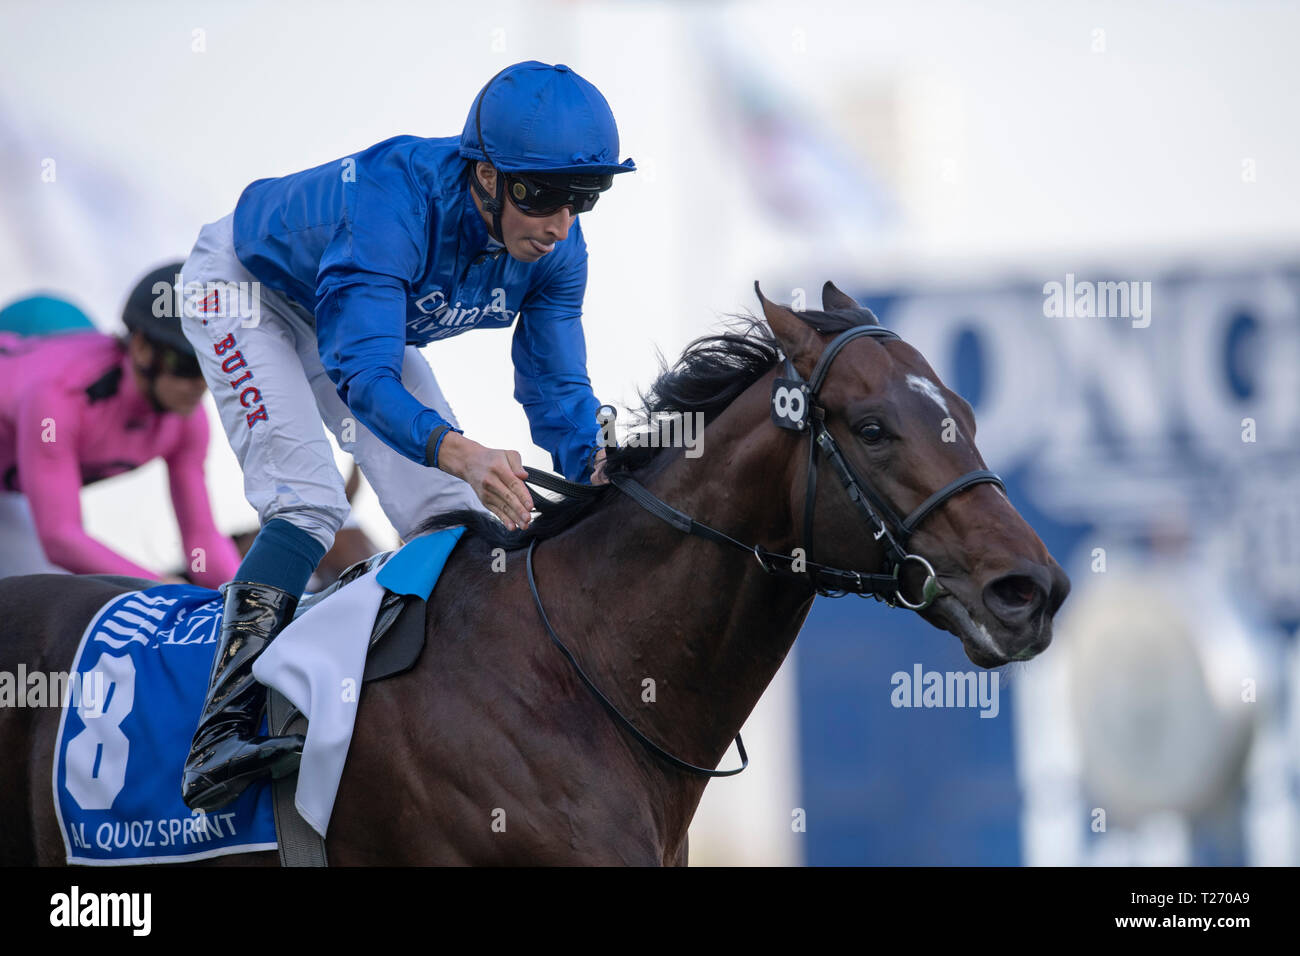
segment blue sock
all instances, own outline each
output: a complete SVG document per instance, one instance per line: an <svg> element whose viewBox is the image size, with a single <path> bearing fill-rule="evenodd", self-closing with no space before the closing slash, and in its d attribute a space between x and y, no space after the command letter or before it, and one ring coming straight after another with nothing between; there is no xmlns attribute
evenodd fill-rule
<svg viewBox="0 0 1300 956"><path fill-rule="evenodd" d="M325 554L325 548L312 536L285 520L276 517L262 527L237 572L235 580L271 585L296 596L301 596L314 570Z"/></svg>

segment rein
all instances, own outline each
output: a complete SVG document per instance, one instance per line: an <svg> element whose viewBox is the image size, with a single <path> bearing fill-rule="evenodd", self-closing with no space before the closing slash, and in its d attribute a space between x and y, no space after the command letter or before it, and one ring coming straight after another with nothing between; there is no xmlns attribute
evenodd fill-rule
<svg viewBox="0 0 1300 956"><path fill-rule="evenodd" d="M550 623L542 604L535 581L533 569L533 553L537 542L534 538L529 545L526 558L527 579L540 616L548 635L569 661L586 686L615 718L637 738L647 749L677 768L697 775L711 777L724 777L738 774L748 766L749 760L739 733L734 739L742 762L739 767L724 771L712 770L694 765L675 756L660 747L643 734L598 688L583 670L574 656L559 638Z"/></svg>
<svg viewBox="0 0 1300 956"><path fill-rule="evenodd" d="M624 474L610 474L609 483L644 509L680 531L752 554L764 572L794 578L810 585L819 596L842 597L850 593L918 611L924 609L945 592L929 560L906 550L908 542L924 519L958 493L981 483L993 484L1006 491L1002 478L990 470L973 470L947 483L902 519L854 469L825 425L825 410L819 403L820 391L834 359L849 342L865 336L883 340L897 340L899 335L878 325L855 326L838 334L825 348L807 381L801 377L787 355L783 369L785 377L773 381L770 416L778 428L810 434L805 502L803 559L744 543L693 518L661 500L633 478ZM873 539L882 543L887 567L883 572L871 573L837 568L812 561L818 450L823 455L850 498L870 524ZM528 582L545 630L598 700L650 751L681 770L707 777L731 776L744 770L749 761L739 734L734 738L743 764L726 772L699 767L677 758L646 738L593 683L550 625L533 574L533 553L537 540L529 543L526 565ZM590 499L602 493L598 487L574 483L526 465L527 483L571 498ZM919 565L926 574L918 603L904 595L900 574L909 561Z"/></svg>

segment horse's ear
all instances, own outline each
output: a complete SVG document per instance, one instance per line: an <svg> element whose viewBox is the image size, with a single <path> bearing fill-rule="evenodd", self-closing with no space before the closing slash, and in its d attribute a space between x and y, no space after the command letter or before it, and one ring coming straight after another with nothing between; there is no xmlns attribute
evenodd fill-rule
<svg viewBox="0 0 1300 956"><path fill-rule="evenodd" d="M788 308L771 302L762 293L757 280L754 286L766 318L785 354L789 356L797 371L806 378L811 374L816 362L824 348L824 344L815 331Z"/></svg>
<svg viewBox="0 0 1300 956"><path fill-rule="evenodd" d="M839 290L829 279L823 286L823 307L825 311L860 309L859 304L851 297Z"/></svg>
<svg viewBox="0 0 1300 956"><path fill-rule="evenodd" d="M864 314L866 321L860 324L879 325L879 321L872 311L859 304L851 297L839 290L831 281L827 281L823 288L823 307L827 312L836 311L854 311Z"/></svg>

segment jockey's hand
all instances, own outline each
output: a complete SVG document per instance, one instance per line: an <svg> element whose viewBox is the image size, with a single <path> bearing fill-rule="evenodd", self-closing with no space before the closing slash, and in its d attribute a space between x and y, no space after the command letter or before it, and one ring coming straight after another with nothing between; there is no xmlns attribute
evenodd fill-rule
<svg viewBox="0 0 1300 956"><path fill-rule="evenodd" d="M532 498L522 479L527 477L519 452L487 448L455 432L448 432L442 440L438 453L438 468L467 482L486 508L503 521L507 528L512 531L528 527L531 520Z"/></svg>
<svg viewBox="0 0 1300 956"><path fill-rule="evenodd" d="M594 486L598 485L607 484L609 480L604 473L604 464L606 456L606 450L602 447L597 452L594 461L594 466L590 480L590 484Z"/></svg>

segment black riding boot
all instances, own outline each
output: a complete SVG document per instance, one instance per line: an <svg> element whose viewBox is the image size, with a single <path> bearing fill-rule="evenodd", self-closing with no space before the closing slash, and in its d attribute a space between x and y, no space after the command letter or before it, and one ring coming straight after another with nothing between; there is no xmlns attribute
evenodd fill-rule
<svg viewBox="0 0 1300 956"><path fill-rule="evenodd" d="M185 804L195 810L212 811L232 801L255 779L268 771L277 778L296 769L304 739L300 734L283 737L256 737L266 698L266 688L252 676L253 662L292 618L299 599L273 586L236 581L223 585L224 615L204 707L184 769L182 793Z"/></svg>

